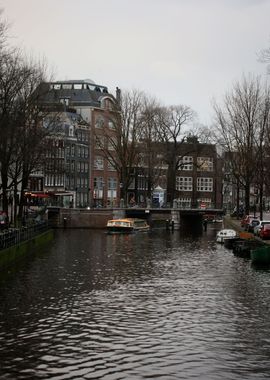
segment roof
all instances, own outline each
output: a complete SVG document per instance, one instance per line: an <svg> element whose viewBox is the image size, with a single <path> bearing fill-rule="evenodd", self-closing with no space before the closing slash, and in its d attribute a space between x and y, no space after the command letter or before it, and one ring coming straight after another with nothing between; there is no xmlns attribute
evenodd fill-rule
<svg viewBox="0 0 270 380"><path fill-rule="evenodd" d="M114 99L112 95L108 93L108 90L106 86L99 85L90 80L70 80L66 81L46 82L41 83L38 89L39 94L40 102L47 106L59 104L60 99L68 99L70 107L74 106L75 107L84 106L99 107L101 106L101 102L104 97L110 97Z"/></svg>

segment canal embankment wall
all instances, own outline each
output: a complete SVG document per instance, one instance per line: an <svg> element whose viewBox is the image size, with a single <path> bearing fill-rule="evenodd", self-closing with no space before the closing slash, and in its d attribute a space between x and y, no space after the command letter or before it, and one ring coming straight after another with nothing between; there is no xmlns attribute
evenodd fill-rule
<svg viewBox="0 0 270 380"><path fill-rule="evenodd" d="M43 232L27 240L21 242L17 244L4 249L0 250L0 271L12 265L16 261L30 254L38 248L44 245L53 240L54 234L53 229L48 230Z"/></svg>
<svg viewBox="0 0 270 380"><path fill-rule="evenodd" d="M73 209L67 209L63 208L58 210L58 217L54 219L52 224L52 220L49 214L49 221L51 226L55 228L88 228L92 229L99 228L105 228L108 220L118 217L121 218L125 215L119 211L117 215L112 209L104 210L95 210Z"/></svg>

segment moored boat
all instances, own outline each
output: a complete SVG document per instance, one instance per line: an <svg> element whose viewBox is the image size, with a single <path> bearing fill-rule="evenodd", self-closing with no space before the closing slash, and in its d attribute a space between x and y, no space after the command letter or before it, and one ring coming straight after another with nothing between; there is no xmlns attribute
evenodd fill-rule
<svg viewBox="0 0 270 380"><path fill-rule="evenodd" d="M266 245L265 246L255 249L251 251L251 259L253 264L270 264L270 246Z"/></svg>
<svg viewBox="0 0 270 380"><path fill-rule="evenodd" d="M138 231L149 231L150 227L147 223L146 220L137 218L124 218L122 219L113 219L108 221L107 224L107 229L108 233L130 233Z"/></svg>
<svg viewBox="0 0 270 380"><path fill-rule="evenodd" d="M242 239L240 238L234 243L233 250L234 255L237 256L246 258L250 258L251 256L251 251L256 249L262 247L262 243L258 240L254 239Z"/></svg>
<svg viewBox="0 0 270 380"><path fill-rule="evenodd" d="M216 238L216 242L220 243L224 243L225 239L230 239L239 237L236 231L232 229L221 229L217 234Z"/></svg>
<svg viewBox="0 0 270 380"><path fill-rule="evenodd" d="M232 249L234 249L235 245L241 240L243 240L238 237L239 236L236 236L234 237L225 238L224 240L224 244L225 248Z"/></svg>

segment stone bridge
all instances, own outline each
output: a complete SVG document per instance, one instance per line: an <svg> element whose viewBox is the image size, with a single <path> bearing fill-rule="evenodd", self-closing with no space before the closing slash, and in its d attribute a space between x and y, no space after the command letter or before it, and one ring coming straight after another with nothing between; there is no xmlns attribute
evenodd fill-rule
<svg viewBox="0 0 270 380"><path fill-rule="evenodd" d="M220 218L223 214L223 209L193 209L159 208L119 208L111 209L107 208L93 209L68 208L48 207L48 220L51 226L57 228L105 228L108 219L129 217L146 219L151 226L156 227L165 227L173 225L175 229L179 229L181 225L202 225L202 219L207 218L208 220Z"/></svg>

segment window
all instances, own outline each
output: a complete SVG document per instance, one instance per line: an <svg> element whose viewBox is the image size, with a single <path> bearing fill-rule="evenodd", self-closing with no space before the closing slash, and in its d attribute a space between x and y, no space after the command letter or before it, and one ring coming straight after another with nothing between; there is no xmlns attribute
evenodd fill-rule
<svg viewBox="0 0 270 380"><path fill-rule="evenodd" d="M63 84L62 87L62 89L66 89L71 90L72 88L72 84Z"/></svg>
<svg viewBox="0 0 270 380"><path fill-rule="evenodd" d="M69 104L69 98L60 98L59 100L61 104L65 105L66 106L70 105Z"/></svg>
<svg viewBox="0 0 270 380"><path fill-rule="evenodd" d="M197 160L197 166L198 166L197 170L200 171L213 171L213 158L211 157L198 157Z"/></svg>
<svg viewBox="0 0 270 380"><path fill-rule="evenodd" d="M82 141L88 141L88 133L86 131L82 131Z"/></svg>
<svg viewBox="0 0 270 380"><path fill-rule="evenodd" d="M193 170L193 157L191 156L184 156L180 161L180 170L191 171Z"/></svg>
<svg viewBox="0 0 270 380"><path fill-rule="evenodd" d="M94 188L98 189L102 189L104 185L104 181L103 177L94 177Z"/></svg>
<svg viewBox="0 0 270 380"><path fill-rule="evenodd" d="M192 191L193 187L193 178L191 177L176 177L176 190L181 191Z"/></svg>
<svg viewBox="0 0 270 380"><path fill-rule="evenodd" d="M104 97L101 102L101 107L105 109L109 109L112 110L113 108L113 104L111 99L107 98L104 99Z"/></svg>
<svg viewBox="0 0 270 380"><path fill-rule="evenodd" d="M72 126L69 126L69 136L72 137L74 136L74 126L70 125Z"/></svg>
<svg viewBox="0 0 270 380"><path fill-rule="evenodd" d="M99 156L97 156L94 161L94 169L99 170L103 170L104 168L104 161L103 157Z"/></svg>
<svg viewBox="0 0 270 380"><path fill-rule="evenodd" d="M112 177L110 178L108 178L108 182L107 197L110 201L111 206L113 204L113 200L116 199L117 195L117 179Z"/></svg>
<svg viewBox="0 0 270 380"><path fill-rule="evenodd" d="M117 141L116 138L108 138L108 150L114 151L116 146Z"/></svg>
<svg viewBox="0 0 270 380"><path fill-rule="evenodd" d="M88 158L89 153L88 148L89 147L84 147L84 158Z"/></svg>
<svg viewBox="0 0 270 380"><path fill-rule="evenodd" d="M109 121L108 123L108 127L111 129L115 129L115 125L113 121Z"/></svg>
<svg viewBox="0 0 270 380"><path fill-rule="evenodd" d="M180 198L178 199L179 203L179 206L182 208L191 208L191 198Z"/></svg>
<svg viewBox="0 0 270 380"><path fill-rule="evenodd" d="M213 180L212 178L208 178L200 177L202 178L197 178L197 191L213 192Z"/></svg>
<svg viewBox="0 0 270 380"><path fill-rule="evenodd" d="M71 146L71 156L74 157L75 155L75 146L73 143Z"/></svg>
<svg viewBox="0 0 270 380"><path fill-rule="evenodd" d="M104 148L104 137L102 136L96 136L95 139L95 147L96 149L100 149Z"/></svg>
<svg viewBox="0 0 270 380"><path fill-rule="evenodd" d="M199 198L198 197L197 202L200 208L201 207L202 207L203 204L203 207L208 208L210 208L212 204L211 202L211 198Z"/></svg>
<svg viewBox="0 0 270 380"><path fill-rule="evenodd" d="M46 175L45 178L45 186L64 186L64 179L63 175L59 174L55 175Z"/></svg>
<svg viewBox="0 0 270 380"><path fill-rule="evenodd" d="M108 160L108 171L116 171L115 167L114 167L113 163Z"/></svg>
<svg viewBox="0 0 270 380"><path fill-rule="evenodd" d="M117 179L112 177L109 177L108 180L108 188L109 190L113 190L117 189Z"/></svg>
<svg viewBox="0 0 270 380"><path fill-rule="evenodd" d="M95 123L95 127L98 128L103 128L104 126L104 121L103 117L99 116L98 116Z"/></svg>
<svg viewBox="0 0 270 380"><path fill-rule="evenodd" d="M147 178L143 175L138 175L137 181L138 179L138 185L137 183L138 190L146 190L148 185L147 182Z"/></svg>
<svg viewBox="0 0 270 380"><path fill-rule="evenodd" d="M93 195L94 199L102 199L103 197L104 185L104 181L103 177L94 177L94 190Z"/></svg>

